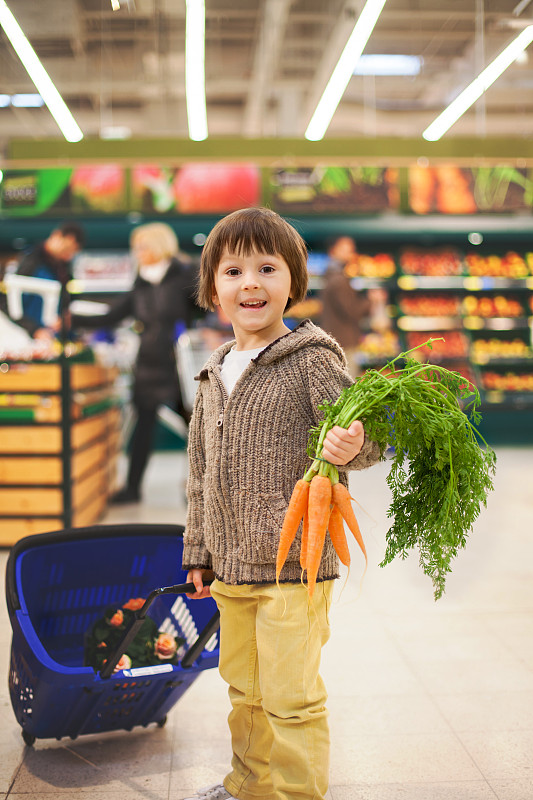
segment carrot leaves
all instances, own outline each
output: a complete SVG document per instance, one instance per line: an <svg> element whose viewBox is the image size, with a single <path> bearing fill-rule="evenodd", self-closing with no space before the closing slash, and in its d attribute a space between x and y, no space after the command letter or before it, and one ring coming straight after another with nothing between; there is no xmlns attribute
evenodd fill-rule
<svg viewBox="0 0 533 800"><path fill-rule="evenodd" d="M322 474L327 474L328 467L319 460L324 437L335 424L346 428L357 418L363 423L366 436L378 443L383 461L386 451L392 451L391 467L387 477L392 499L387 513L392 522L386 536L386 551L380 567L390 563L395 557L406 558L411 550L418 549L420 566L432 581L435 599L442 597L453 558L466 544L467 537L493 485L492 477L495 471L495 454L478 432L480 396L478 390L462 376L439 365L425 364L411 356L415 349L400 355L380 370L369 370L344 391L335 403L325 403L320 407L324 414L324 422L310 431L308 454Z"/></svg>

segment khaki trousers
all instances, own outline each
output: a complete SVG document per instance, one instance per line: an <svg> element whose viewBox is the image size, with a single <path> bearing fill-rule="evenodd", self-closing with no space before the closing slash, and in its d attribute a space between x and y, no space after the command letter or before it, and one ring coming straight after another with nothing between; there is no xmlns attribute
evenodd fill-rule
<svg viewBox="0 0 533 800"><path fill-rule="evenodd" d="M211 592L221 613L220 674L228 684L232 709L228 719L232 740L232 770L223 781L226 789L240 800L263 798L270 800L324 800L328 785L329 761L329 730L325 705L327 696L319 671L321 649L330 636L328 615L333 589L333 580L317 583L312 601L308 600L307 587L301 584L266 584L232 586L216 580L211 586Z"/></svg>

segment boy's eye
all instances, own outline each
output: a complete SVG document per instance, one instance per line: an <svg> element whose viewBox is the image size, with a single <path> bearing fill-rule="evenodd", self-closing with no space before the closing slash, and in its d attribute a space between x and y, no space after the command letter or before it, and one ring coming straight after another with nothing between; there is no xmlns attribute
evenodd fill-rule
<svg viewBox="0 0 533 800"><path fill-rule="evenodd" d="M240 274L240 271L237 269L239 268L231 268L226 271L226 274L232 276L236 276Z"/></svg>
<svg viewBox="0 0 533 800"><path fill-rule="evenodd" d="M264 265L261 269L261 271L269 273L275 271L273 266L269 265Z"/></svg>

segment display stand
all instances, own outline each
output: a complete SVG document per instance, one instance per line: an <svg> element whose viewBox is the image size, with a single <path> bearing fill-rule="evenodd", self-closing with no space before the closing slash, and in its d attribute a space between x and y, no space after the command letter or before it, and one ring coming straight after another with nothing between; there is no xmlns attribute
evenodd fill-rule
<svg viewBox="0 0 533 800"><path fill-rule="evenodd" d="M12 545L25 535L92 524L100 518L105 510L110 493L114 492L117 458L120 446L120 412L113 388L118 371L63 356L56 361L43 363L16 361L5 361L0 364L0 546Z"/></svg>

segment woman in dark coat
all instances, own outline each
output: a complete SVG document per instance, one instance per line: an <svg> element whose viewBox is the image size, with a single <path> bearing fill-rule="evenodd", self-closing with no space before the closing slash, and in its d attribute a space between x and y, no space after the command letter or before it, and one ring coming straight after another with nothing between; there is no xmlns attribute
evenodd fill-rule
<svg viewBox="0 0 533 800"><path fill-rule="evenodd" d="M136 322L140 340L134 371L132 400L137 418L132 440L127 482L126 486L111 499L116 503L134 503L140 500L140 487L152 448L158 407L165 404L185 414L181 401L174 346L176 326L190 327L197 308L194 302L196 276L191 260L179 252L177 239L171 227L163 223L150 223L134 228L130 238L130 245L138 267L138 275L130 291L118 298L106 314L88 317L79 315L72 318L73 327L98 328L112 327L127 318L133 318Z"/></svg>

